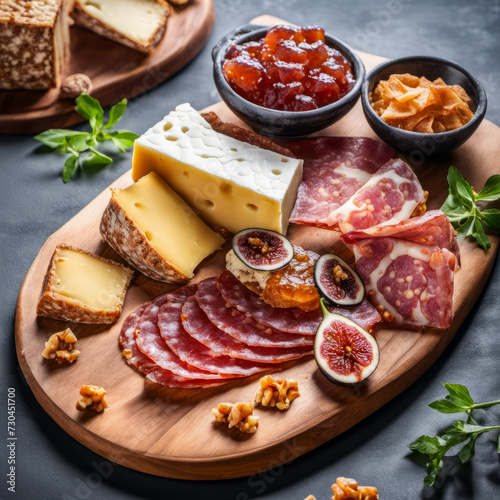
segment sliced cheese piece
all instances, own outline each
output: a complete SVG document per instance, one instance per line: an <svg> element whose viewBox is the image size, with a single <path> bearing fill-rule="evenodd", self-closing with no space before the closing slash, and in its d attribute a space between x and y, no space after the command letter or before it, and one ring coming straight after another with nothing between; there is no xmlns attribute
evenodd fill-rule
<svg viewBox="0 0 500 500"><path fill-rule="evenodd" d="M79 323L113 323L119 317L127 289L133 274L132 270L111 260L103 258L73 247L61 245L56 248L49 266L43 293L37 306L37 315Z"/></svg>
<svg viewBox="0 0 500 500"><path fill-rule="evenodd" d="M100 35L144 53L148 53L159 43L165 32L170 6L163 0L75 0L75 5L72 15L76 23Z"/></svg>
<svg viewBox="0 0 500 500"><path fill-rule="evenodd" d="M240 141L214 131L208 123L188 104L182 104L135 141L132 177L137 180L152 171L156 172L210 225L223 227L234 233L249 227L260 227L286 233L290 214L295 201L302 174L302 160L287 157Z"/></svg>
<svg viewBox="0 0 500 500"><path fill-rule="evenodd" d="M156 280L172 283L182 283L193 277L196 266L206 257L221 247L224 242L223 238L208 227L188 206L156 173L152 172L124 190L112 189L112 197L103 215L100 228L103 238L128 262L146 275Z"/></svg>

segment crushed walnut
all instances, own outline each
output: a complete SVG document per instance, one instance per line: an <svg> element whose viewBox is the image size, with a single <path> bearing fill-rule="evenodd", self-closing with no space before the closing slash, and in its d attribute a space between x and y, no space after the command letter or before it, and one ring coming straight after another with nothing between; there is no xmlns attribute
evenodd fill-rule
<svg viewBox="0 0 500 500"><path fill-rule="evenodd" d="M83 385L80 391L81 398L76 402L76 408L82 411L88 409L93 410L97 412L101 412L108 407L105 397L107 393L103 387L94 386L90 385Z"/></svg>
<svg viewBox="0 0 500 500"><path fill-rule="evenodd" d="M92 90L93 85L91 80L88 76L84 74L79 73L67 76L61 83L61 98L76 98L82 93L90 94Z"/></svg>
<svg viewBox="0 0 500 500"><path fill-rule="evenodd" d="M333 271L333 275L336 283L339 284L343 281L347 279L348 279L348 275L343 271L341 266L337 264L334 268Z"/></svg>
<svg viewBox="0 0 500 500"><path fill-rule="evenodd" d="M268 253L270 249L268 245L263 242L260 238L253 237L249 237L248 239L248 243L252 246L257 248L260 249L261 253L264 254Z"/></svg>
<svg viewBox="0 0 500 500"><path fill-rule="evenodd" d="M237 427L241 432L248 433L253 433L257 430L259 418L256 416L252 415L253 411L253 403L249 402L237 403L233 404L229 403L222 403L217 406L217 408L212 409L212 413L217 421L227 423L230 428Z"/></svg>
<svg viewBox="0 0 500 500"><path fill-rule="evenodd" d="M300 396L297 380L281 379L274 380L269 374L260 379L260 387L255 396L254 401L261 404L264 406L276 407L281 410L288 409L292 401Z"/></svg>
<svg viewBox="0 0 500 500"><path fill-rule="evenodd" d="M314 495L310 495L303 500L316 500L316 497Z"/></svg>
<svg viewBox="0 0 500 500"><path fill-rule="evenodd" d="M71 363L77 359L80 352L74 347L77 341L76 337L69 327L66 330L53 334L45 344L45 349L42 353L42 356L47 359L51 359L56 360L60 364L66 361Z"/></svg>
<svg viewBox="0 0 500 500"><path fill-rule="evenodd" d="M338 477L336 481L332 486L332 488L334 495L331 500L378 500L379 496L377 488L368 486L359 486L357 482L353 479L341 477Z"/></svg>

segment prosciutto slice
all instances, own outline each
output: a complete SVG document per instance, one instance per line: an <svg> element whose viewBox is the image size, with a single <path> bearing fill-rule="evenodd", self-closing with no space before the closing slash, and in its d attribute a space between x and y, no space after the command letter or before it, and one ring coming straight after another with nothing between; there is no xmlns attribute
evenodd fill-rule
<svg viewBox="0 0 500 500"><path fill-rule="evenodd" d="M299 158L304 160L302 181L299 187L296 202L290 218L290 222L321 227L327 227L327 218L330 213L344 203L385 163L394 155L394 150L382 142L363 137L317 137L319 138L286 140L280 141Z"/></svg>
<svg viewBox="0 0 500 500"><path fill-rule="evenodd" d="M425 202L424 192L418 179L409 165L399 158L389 161L342 205L329 214L326 222L330 226L339 227L342 232L346 233L352 230L369 228L376 225L390 225L410 217L418 205Z"/></svg>
<svg viewBox="0 0 500 500"><path fill-rule="evenodd" d="M454 272L459 269L459 251L454 231L447 217L441 211L433 211L395 225L372 228L366 231L354 231L342 236L343 241L351 247L355 255L357 271L364 281L371 302L394 316L394 324L415 328L430 326L444 329L450 326L453 318L453 300Z"/></svg>
<svg viewBox="0 0 500 500"><path fill-rule="evenodd" d="M285 332L307 335L315 335L323 317L320 308L312 311L305 311L299 308L274 308L259 298L259 296L251 291L244 285L229 271L223 271L217 279L217 286L225 301L233 307L255 319L259 324ZM379 313L368 301L364 300L360 305L351 308L343 307L332 308L331 311L345 316L354 321L364 328L370 330L374 324L381 320Z"/></svg>

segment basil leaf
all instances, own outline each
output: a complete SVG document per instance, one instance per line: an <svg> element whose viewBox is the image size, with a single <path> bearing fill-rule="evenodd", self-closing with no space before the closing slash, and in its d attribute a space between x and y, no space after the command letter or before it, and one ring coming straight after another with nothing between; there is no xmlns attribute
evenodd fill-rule
<svg viewBox="0 0 500 500"><path fill-rule="evenodd" d="M108 129L115 125L121 118L127 107L127 99L122 99L122 100L110 108L109 114L108 121L102 128L104 129Z"/></svg>
<svg viewBox="0 0 500 500"><path fill-rule="evenodd" d="M443 447L446 443L443 439L436 436L431 436L423 435L416 440L412 443L408 445L408 448L414 451L417 451L425 455L427 455L431 458L435 458L441 451Z"/></svg>
<svg viewBox="0 0 500 500"><path fill-rule="evenodd" d="M474 221L474 218L469 218L464 224L457 226L455 226L457 233L457 238L460 243L465 237L472 235L472 229Z"/></svg>
<svg viewBox="0 0 500 500"><path fill-rule="evenodd" d="M468 461L474 456L475 452L475 451L474 447L476 438L478 434L472 434L470 437L468 442L464 445L460 451L459 450L458 456L462 464L466 463Z"/></svg>
<svg viewBox="0 0 500 500"><path fill-rule="evenodd" d="M97 150L93 147L90 147L91 153L84 159L83 163L85 167L94 166L101 166L110 164L113 160L109 156L105 155Z"/></svg>
<svg viewBox="0 0 500 500"><path fill-rule="evenodd" d="M472 233L472 238L476 240L478 244L482 247L485 252L491 247L491 243L489 239L485 233L483 226L481 222L478 218L474 218L474 221Z"/></svg>
<svg viewBox="0 0 500 500"><path fill-rule="evenodd" d="M444 383L444 386L450 394L445 398L456 403L457 404L461 404L466 407L474 406L474 402L466 386L459 384L452 384Z"/></svg>
<svg viewBox="0 0 500 500"><path fill-rule="evenodd" d="M95 131L101 127L103 122L103 109L101 105L98 101L87 94L83 93L76 98L76 105L75 109L80 115L88 119L90 124L91 128Z"/></svg>
<svg viewBox="0 0 500 500"><path fill-rule="evenodd" d="M71 136L67 141L68 146L74 151L77 152L81 152L86 151L90 147L87 142L88 136L88 135L83 136L79 135L74 135L76 136Z"/></svg>
<svg viewBox="0 0 500 500"><path fill-rule="evenodd" d="M65 162L63 169L63 181L66 183L72 178L76 171L78 167L78 156L70 155Z"/></svg>
<svg viewBox="0 0 500 500"><path fill-rule="evenodd" d="M474 204L474 195L472 189L470 185L463 177L458 170L454 166L450 166L448 173L447 179L448 181L450 194L453 194L457 196L465 207L472 208Z"/></svg>
<svg viewBox="0 0 500 500"><path fill-rule="evenodd" d="M490 177L487 181L484 187L476 196L476 200L488 201L492 201L500 199L500 175L497 174Z"/></svg>
<svg viewBox="0 0 500 500"><path fill-rule="evenodd" d="M126 152L126 150L133 146L134 142L139 136L132 132L125 130L119 130L121 131L115 131L108 134L102 135L107 140L112 140L121 153Z"/></svg>
<svg viewBox="0 0 500 500"><path fill-rule="evenodd" d="M67 138L74 136L81 136L85 137L90 134L87 132L83 132L66 129L51 129L34 136L34 139L54 149L64 144Z"/></svg>
<svg viewBox="0 0 500 500"><path fill-rule="evenodd" d="M460 223L471 215L471 210L465 208L458 197L450 193L447 198L441 208L441 209L449 218L451 223L456 227L457 224L460 225Z"/></svg>
<svg viewBox="0 0 500 500"><path fill-rule="evenodd" d="M500 434L499 434L497 446L497 453L500 454Z"/></svg>
<svg viewBox="0 0 500 500"><path fill-rule="evenodd" d="M442 400L437 400L429 404L429 408L430 407L442 413L460 413L470 408L469 406L463 406L447 399L440 399Z"/></svg>
<svg viewBox="0 0 500 500"><path fill-rule="evenodd" d="M500 209L486 209L480 212L479 212L478 216L483 223L490 229L494 231L500 232Z"/></svg>

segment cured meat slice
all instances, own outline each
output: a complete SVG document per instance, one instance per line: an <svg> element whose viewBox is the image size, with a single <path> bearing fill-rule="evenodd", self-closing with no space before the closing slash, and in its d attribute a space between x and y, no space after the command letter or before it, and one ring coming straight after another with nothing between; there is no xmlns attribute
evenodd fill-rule
<svg viewBox="0 0 500 500"><path fill-rule="evenodd" d="M373 230L370 238L366 232L358 231L341 236L343 240L350 245L355 255L357 271L364 281L371 302L382 310L394 315L394 324L415 328L430 326L445 328L449 327L453 318L453 300L454 272L459 269L459 253L453 230L447 218L442 216L439 211L433 211L404 223Z"/></svg>
<svg viewBox="0 0 500 500"><path fill-rule="evenodd" d="M312 347L286 348L256 347L252 347L239 341L228 335L211 323L207 316L200 307L194 296L187 300L182 309L182 323L186 331L195 339L205 345L212 350L221 354L235 358L261 363L278 363L298 359L312 353Z"/></svg>
<svg viewBox="0 0 500 500"><path fill-rule="evenodd" d="M299 158L304 160L302 181L299 187L296 202L290 218L290 222L321 227L327 227L327 218L331 212L343 204L383 165L394 155L395 151L382 142L363 137L317 137L319 138L284 140L280 141L285 147L289 149Z"/></svg>
<svg viewBox="0 0 500 500"><path fill-rule="evenodd" d="M160 307L169 300L169 294L160 297L146 307L143 311L135 333L136 343L140 350L161 368L167 369L179 376L189 379L221 379L222 377L216 374L200 370L180 360L178 356L171 350L161 336L158 324L158 316ZM183 292L179 288L178 295Z"/></svg>
<svg viewBox="0 0 500 500"><path fill-rule="evenodd" d="M256 363L229 357L213 351L190 336L183 328L181 318L183 302L177 292L172 292L173 297L160 308L158 322L161 335L168 345L181 360L201 370L212 372L227 377L243 377L264 371L275 367L270 364ZM185 286L184 291L179 293L186 294Z"/></svg>
<svg viewBox="0 0 500 500"><path fill-rule="evenodd" d="M251 316L259 323L284 332L308 335L315 335L323 317L320 309L307 311L297 308L275 308L266 303L257 295L244 286L230 271L223 271L217 279L217 286L226 302L240 311ZM351 308L339 307L331 310L350 318L369 331L375 323L380 321L381 317L374 307L365 300L357 306Z"/></svg>
<svg viewBox="0 0 500 500"><path fill-rule="evenodd" d="M418 179L409 165L399 158L389 161L381 168L348 200L328 216L327 222L328 226L340 227L341 232L346 233L352 230L369 228L376 225L389 225L410 217L418 205L426 201L423 190Z"/></svg>
<svg viewBox="0 0 500 500"><path fill-rule="evenodd" d="M214 325L237 340L250 346L271 347L292 347L313 346L315 337L283 332L261 324L251 317L233 307L228 306L217 287L216 279L209 279L201 282L198 287L195 297L199 305Z"/></svg>
<svg viewBox="0 0 500 500"><path fill-rule="evenodd" d="M128 364L134 366L143 373L145 374L148 379L155 383L171 387L186 388L200 388L217 386L227 382L218 380L188 380L158 366L138 348L135 339L135 332L140 320L142 314L149 304L144 304L128 316L124 322L120 334L119 341L122 347L131 351L132 353L131 357L126 360Z"/></svg>

